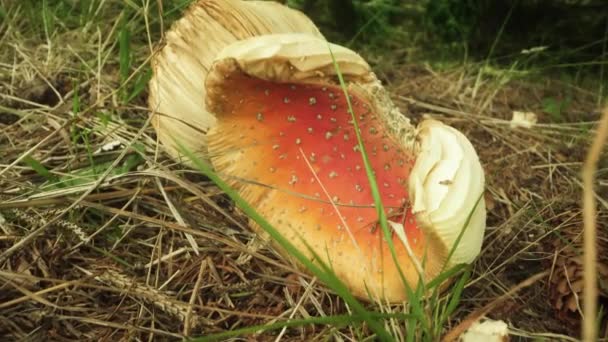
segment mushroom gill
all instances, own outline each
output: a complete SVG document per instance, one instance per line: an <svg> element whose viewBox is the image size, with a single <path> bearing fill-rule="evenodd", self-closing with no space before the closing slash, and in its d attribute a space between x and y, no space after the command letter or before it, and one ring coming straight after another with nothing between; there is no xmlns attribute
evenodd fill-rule
<svg viewBox="0 0 608 342"><path fill-rule="evenodd" d="M203 0L194 5L167 35L166 45L155 59L150 102L159 139L173 157L181 158L172 142L177 139L209 162L262 215L295 246L312 258L308 245L329 264L356 296L395 302L406 300L406 291L378 224L378 217L346 98L338 82L334 62L338 65L344 78L363 144L367 152L393 234L398 263L411 287L415 287L420 278L430 280L445 266L472 262L479 252L485 226L485 208L481 196L484 185L483 171L472 145L459 131L433 120L424 121L416 128L396 108L365 60L349 49L326 42L311 22L300 13L274 3ZM448 255L460 235L461 239L449 261Z"/></svg>

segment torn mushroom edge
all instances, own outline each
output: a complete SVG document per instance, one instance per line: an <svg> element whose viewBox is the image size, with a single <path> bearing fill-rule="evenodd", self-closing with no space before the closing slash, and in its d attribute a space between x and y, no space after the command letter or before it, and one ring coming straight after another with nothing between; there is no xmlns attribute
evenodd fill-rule
<svg viewBox="0 0 608 342"><path fill-rule="evenodd" d="M409 191L414 208L414 213L418 222L425 231L431 230L437 234L445 246L447 251L452 253L445 266L449 267L461 263L470 263L477 257L480 252L486 225L486 215L485 202L482 195L485 188L485 179L484 172L476 152L470 141L459 131L438 121L431 119L426 119L417 126L417 147L420 153L410 176ZM466 172L474 178L469 179L470 185L465 194L459 198L464 202L462 210L455 213L449 219L434 220L433 215L435 211L439 210L447 194L441 200L437 208L430 213L423 200L429 190L426 183L437 164L443 160L441 153L437 156L425 152L432 152L424 146L432 139L436 139L438 134L450 134L458 143L463 155L458 167L451 176L447 177L446 181L451 182L457 177L459 172ZM443 140L435 143L443 144L447 142ZM454 247L457 241L459 246ZM441 149L441 145L435 147ZM447 191L455 191L451 189Z"/></svg>

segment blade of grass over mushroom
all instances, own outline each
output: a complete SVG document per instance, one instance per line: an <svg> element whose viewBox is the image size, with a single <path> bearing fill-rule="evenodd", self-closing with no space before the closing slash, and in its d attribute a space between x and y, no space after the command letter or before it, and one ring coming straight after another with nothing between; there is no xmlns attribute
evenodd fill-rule
<svg viewBox="0 0 608 342"><path fill-rule="evenodd" d="M426 330L428 329L428 323L424 316L419 296L415 295L408 283L399 264L395 249L389 228L387 218L381 198L380 192L364 145L362 140L357 118L354 111L343 76L329 44L328 48L333 61L333 64L342 89L344 93L348 111L353 122L354 129L364 165L375 206L382 230L400 277L406 289L409 303L412 307L414 314Z"/></svg>
<svg viewBox="0 0 608 342"><path fill-rule="evenodd" d="M315 255L315 260L322 265L321 268L310 260L291 243L278 232L273 226L245 201L205 163L178 141L174 140L181 153L188 158L198 170L210 179L236 203L239 207L246 214L268 233L278 244L286 250L317 277L343 298L348 305L358 314L362 316L363 319L377 335L380 340L387 341L392 340L389 334L383 326L363 306L349 291L345 284L339 279L327 265L323 265L322 259Z"/></svg>
<svg viewBox="0 0 608 342"><path fill-rule="evenodd" d="M352 315L339 315L320 317L312 317L305 319L294 319L287 321L251 326L245 328L237 329L220 333L214 334L208 336L195 338L187 340L193 342L202 342L221 341L233 337L276 330L286 327L296 327L313 324L320 325L344 326L356 322L367 322L366 318L358 314ZM371 315L374 319L407 319L410 315L397 313L382 313L372 312Z"/></svg>

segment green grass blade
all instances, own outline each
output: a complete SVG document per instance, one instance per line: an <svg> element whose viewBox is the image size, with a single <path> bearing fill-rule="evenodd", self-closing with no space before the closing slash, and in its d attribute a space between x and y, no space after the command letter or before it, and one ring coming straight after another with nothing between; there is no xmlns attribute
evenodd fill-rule
<svg viewBox="0 0 608 342"><path fill-rule="evenodd" d="M42 3L42 17L44 30L47 40L50 40L50 38L53 32L54 22L54 15L48 5L48 1L47 0L43 0Z"/></svg>
<svg viewBox="0 0 608 342"><path fill-rule="evenodd" d="M357 119L352 106L346 85L338 64L336 61L330 46L328 44L328 48L332 58L342 90L346 99L349 112L353 121L354 128L358 142L369 183L383 234L391 252L391 256L396 265L401 279L406 289L408 301L412 308L415 316L419 319L425 329L428 330L428 326L420 302L420 297L416 295L409 285L398 262L390 230L388 226L387 218L381 198L379 189L367 154L363 143Z"/></svg>
<svg viewBox="0 0 608 342"><path fill-rule="evenodd" d="M123 23L119 33L119 70L121 86L123 87L122 91L122 95L123 101L127 99L127 95L125 84L129 78L131 67L131 61L130 38L130 31L125 19L125 22Z"/></svg>
<svg viewBox="0 0 608 342"><path fill-rule="evenodd" d="M34 158L30 156L26 156L23 160L26 164L34 170L34 172L50 181L56 181L57 177L50 172L44 165Z"/></svg>
<svg viewBox="0 0 608 342"><path fill-rule="evenodd" d="M137 77L133 86L133 88L127 98L126 103L130 102L144 91L147 87L149 82L152 77L153 73L151 68L146 68L144 72L140 72Z"/></svg>
<svg viewBox="0 0 608 342"><path fill-rule="evenodd" d="M74 91L72 98L72 110L74 114L75 115L76 115L80 112L81 108L81 104L79 92L79 83L75 82L74 83L73 87Z"/></svg>
<svg viewBox="0 0 608 342"><path fill-rule="evenodd" d="M287 321L268 324L257 325L233 330L207 336L190 339L191 342L202 342L221 341L230 338L250 334L258 333L280 329L287 327L296 327L315 324L316 325L330 325L337 327L347 325L356 322L362 322L367 320L360 315L354 315L340 315L321 317L312 317L305 319L294 319ZM407 319L409 315L403 314L394 314L372 313L373 319L389 319L393 318L402 319Z"/></svg>
<svg viewBox="0 0 608 342"><path fill-rule="evenodd" d="M471 272L469 267L460 278L457 284L452 288L451 293L451 297L444 314L441 320L442 323L453 313L459 303L461 298L462 292L466 283L469 280Z"/></svg>
<svg viewBox="0 0 608 342"><path fill-rule="evenodd" d="M122 258L119 257L109 252L104 249L97 247L91 244L90 243L89 247L94 250L107 257L113 260L117 263L122 265L128 268L129 269L134 269L135 267Z"/></svg>
<svg viewBox="0 0 608 342"><path fill-rule="evenodd" d="M444 271L430 281L428 282L427 287L430 289L434 288L440 285L445 281L451 278L462 271L464 269L469 265L463 264L457 264L451 268L445 271Z"/></svg>

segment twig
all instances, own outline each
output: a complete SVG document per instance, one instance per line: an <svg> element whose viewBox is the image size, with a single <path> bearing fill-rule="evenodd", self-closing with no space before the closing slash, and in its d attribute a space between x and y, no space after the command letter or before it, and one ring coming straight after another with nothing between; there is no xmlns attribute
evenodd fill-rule
<svg viewBox="0 0 608 342"><path fill-rule="evenodd" d="M462 322L450 331L443 337L442 341L449 342L457 340L459 336L463 334L472 324L476 322L495 308L507 300L513 297L513 295L522 289L530 286L545 277L549 275L550 271L547 270L530 277L521 282L512 288L506 293L468 315Z"/></svg>
<svg viewBox="0 0 608 342"><path fill-rule="evenodd" d="M594 178L598 163L604 143L608 135L608 106L603 110L603 114L593 142L588 152L582 172L583 184L583 210L584 232L584 299L583 306L584 313L582 331L583 341L595 341L597 333L596 324L598 290L597 285L597 250L596 241L597 237L596 230L596 204L594 194Z"/></svg>

